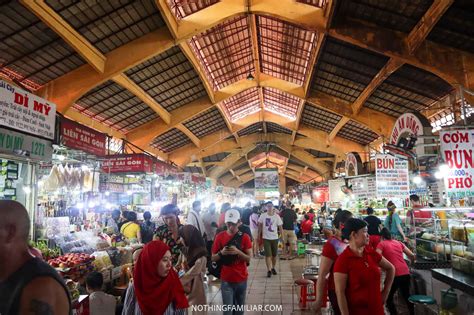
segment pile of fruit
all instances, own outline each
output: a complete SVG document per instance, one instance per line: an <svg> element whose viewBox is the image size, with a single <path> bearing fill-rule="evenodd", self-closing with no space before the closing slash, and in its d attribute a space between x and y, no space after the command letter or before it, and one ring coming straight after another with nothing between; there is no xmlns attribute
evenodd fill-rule
<svg viewBox="0 0 474 315"><path fill-rule="evenodd" d="M95 259L95 257L88 254L82 253L69 253L62 256L47 261L53 267L57 269L61 276L72 279L72 280L76 281L84 276L88 273L94 270L93 262Z"/></svg>
<svg viewBox="0 0 474 315"><path fill-rule="evenodd" d="M32 242L30 245L36 248L41 251L44 260L47 261L51 259L57 258L60 254L60 250L58 247L54 248L53 249L48 247L47 242L43 241L39 241L35 243Z"/></svg>

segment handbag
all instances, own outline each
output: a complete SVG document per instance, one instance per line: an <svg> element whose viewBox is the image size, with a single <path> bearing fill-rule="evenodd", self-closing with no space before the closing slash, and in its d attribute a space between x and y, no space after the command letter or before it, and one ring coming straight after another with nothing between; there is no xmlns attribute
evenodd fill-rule
<svg viewBox="0 0 474 315"><path fill-rule="evenodd" d="M217 261L213 261L209 260L207 268L208 268L208 272L215 277L220 279L222 266L225 265L229 265L235 261L235 257L229 257L223 256L222 258ZM234 245L239 248L240 248L241 241L243 234L240 230L224 246Z"/></svg>

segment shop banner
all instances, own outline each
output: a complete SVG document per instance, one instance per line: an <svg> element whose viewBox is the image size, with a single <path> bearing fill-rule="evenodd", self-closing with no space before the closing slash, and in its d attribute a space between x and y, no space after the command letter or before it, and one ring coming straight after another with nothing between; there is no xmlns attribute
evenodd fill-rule
<svg viewBox="0 0 474 315"><path fill-rule="evenodd" d="M26 157L32 159L46 162L51 161L53 152L52 143L51 141L38 138L9 130L8 129L0 128L0 152L13 155Z"/></svg>
<svg viewBox="0 0 474 315"><path fill-rule="evenodd" d="M255 188L258 189L270 190L279 189L279 180L278 169L256 169L255 174Z"/></svg>
<svg viewBox="0 0 474 315"><path fill-rule="evenodd" d="M459 197L474 196L473 180L474 170L474 157L473 153L474 149L474 129L470 129L467 130L440 131L440 142L442 158L449 167L449 173L445 175L444 179L446 191L449 196L455 196Z"/></svg>
<svg viewBox="0 0 474 315"><path fill-rule="evenodd" d="M327 186L322 186L318 187L315 187L312 192L313 200L314 203L324 203L328 201L329 201L329 187Z"/></svg>
<svg viewBox="0 0 474 315"><path fill-rule="evenodd" d="M0 125L9 127L26 133L50 139L54 139L56 111L56 105L41 98L33 94L16 87L0 79Z"/></svg>
<svg viewBox="0 0 474 315"><path fill-rule="evenodd" d="M155 173L158 175L163 176L171 174L175 174L177 173L177 169L173 166L172 165L159 160L156 160L155 163Z"/></svg>
<svg viewBox="0 0 474 315"><path fill-rule="evenodd" d="M61 118L60 137L60 143L65 146L73 149L77 149L97 156L101 156L105 155L106 151L106 135L87 127L65 118Z"/></svg>
<svg viewBox="0 0 474 315"><path fill-rule="evenodd" d="M108 156L107 160L103 161L102 166L102 171L106 173L124 173L128 172L133 173L147 173L152 172L153 166L153 160L151 157L144 154L129 154L127 155L118 155Z"/></svg>
<svg viewBox="0 0 474 315"><path fill-rule="evenodd" d="M378 154L376 157L376 189L378 198L408 198L410 189L409 182L408 161L388 155Z"/></svg>
<svg viewBox="0 0 474 315"><path fill-rule="evenodd" d="M364 199L376 198L376 182L375 177L369 177L365 176L367 177L360 177L350 178L349 181L349 186L351 186L353 195L357 198Z"/></svg>
<svg viewBox="0 0 474 315"><path fill-rule="evenodd" d="M345 195L343 191L343 187L345 187L345 180L341 178L341 179L330 180L328 181L329 191L329 201L337 203L345 201L344 200L346 195Z"/></svg>
<svg viewBox="0 0 474 315"><path fill-rule="evenodd" d="M196 184L202 184L206 182L206 178L203 176L202 175L198 175L192 174L191 177L191 181Z"/></svg>

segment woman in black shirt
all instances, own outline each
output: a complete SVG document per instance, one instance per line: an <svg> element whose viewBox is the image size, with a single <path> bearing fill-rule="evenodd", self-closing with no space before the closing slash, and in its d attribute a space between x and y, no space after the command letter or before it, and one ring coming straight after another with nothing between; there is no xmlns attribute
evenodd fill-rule
<svg viewBox="0 0 474 315"><path fill-rule="evenodd" d="M368 223L369 245L373 247L374 251L376 249L378 244L380 241L380 232L382 227L382 223L380 219L376 216L374 214L374 209L368 206L367 211L368 216L363 219Z"/></svg>

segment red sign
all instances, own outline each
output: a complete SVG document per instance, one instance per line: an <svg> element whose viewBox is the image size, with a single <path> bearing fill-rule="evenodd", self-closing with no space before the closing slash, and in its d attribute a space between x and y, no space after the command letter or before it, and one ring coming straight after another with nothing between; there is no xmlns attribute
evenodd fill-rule
<svg viewBox="0 0 474 315"><path fill-rule="evenodd" d="M70 120L64 118L61 120L60 137L61 144L70 148L79 150L99 156L105 155L106 143L106 135L104 134Z"/></svg>
<svg viewBox="0 0 474 315"><path fill-rule="evenodd" d="M329 187L327 186L323 186L319 187L315 187L312 192L313 198L312 198L314 203L323 203L329 201Z"/></svg>
<svg viewBox="0 0 474 315"><path fill-rule="evenodd" d="M147 173L152 172L153 168L153 158L144 154L130 154L126 155L117 155L109 156L107 160L104 161L102 167L102 171L106 173L122 173L126 172L135 173Z"/></svg>
<svg viewBox="0 0 474 315"><path fill-rule="evenodd" d="M192 182L197 184L200 183L204 183L206 182L206 178L202 176L198 175L196 175L192 174L191 177Z"/></svg>
<svg viewBox="0 0 474 315"><path fill-rule="evenodd" d="M157 175L163 175L172 174L177 172L176 168L170 164L164 162L159 160L158 159L155 163L155 171Z"/></svg>

